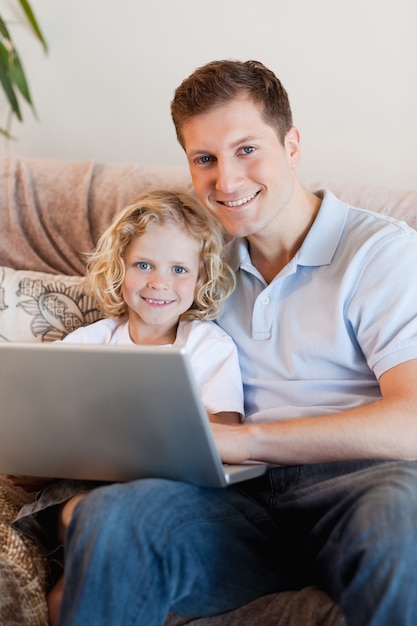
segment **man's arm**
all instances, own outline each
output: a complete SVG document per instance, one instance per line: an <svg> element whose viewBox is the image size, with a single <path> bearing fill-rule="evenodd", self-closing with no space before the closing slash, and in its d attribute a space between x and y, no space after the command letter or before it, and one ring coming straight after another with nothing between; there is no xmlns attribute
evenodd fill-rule
<svg viewBox="0 0 417 626"><path fill-rule="evenodd" d="M394 367L383 374L380 379L382 399L361 407L323 416L293 419L276 422L249 423L238 426L223 426L213 425L214 436L223 462L235 463L247 460L256 460L280 464L302 464L373 458L389 458L417 460L417 358Z"/></svg>

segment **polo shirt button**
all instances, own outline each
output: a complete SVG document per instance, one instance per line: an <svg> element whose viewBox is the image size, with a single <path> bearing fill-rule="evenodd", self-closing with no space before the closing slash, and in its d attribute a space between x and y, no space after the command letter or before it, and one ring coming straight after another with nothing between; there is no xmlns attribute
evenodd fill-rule
<svg viewBox="0 0 417 626"><path fill-rule="evenodd" d="M266 297L262 297L261 302L262 304L266 306L267 305L270 303L270 298L265 296Z"/></svg>

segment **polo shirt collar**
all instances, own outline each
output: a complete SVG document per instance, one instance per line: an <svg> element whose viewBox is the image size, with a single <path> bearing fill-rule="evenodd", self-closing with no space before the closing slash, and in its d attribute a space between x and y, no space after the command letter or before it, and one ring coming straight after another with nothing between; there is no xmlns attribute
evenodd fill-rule
<svg viewBox="0 0 417 626"><path fill-rule="evenodd" d="M319 211L304 241L293 260L296 264L304 266L320 266L330 264L338 246L344 227L349 206L339 200L329 190L320 190L313 193L322 199ZM247 269L252 266L249 253L247 239L238 237L229 244L229 262L234 272L240 268Z"/></svg>

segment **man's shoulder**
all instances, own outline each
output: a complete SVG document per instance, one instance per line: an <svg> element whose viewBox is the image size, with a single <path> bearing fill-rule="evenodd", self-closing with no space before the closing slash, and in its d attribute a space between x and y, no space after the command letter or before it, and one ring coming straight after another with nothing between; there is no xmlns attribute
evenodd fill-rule
<svg viewBox="0 0 417 626"><path fill-rule="evenodd" d="M416 233L416 231L403 220L394 217L381 212L350 203L338 197L331 190L325 189L316 192L322 199L322 203L321 210L325 211L344 210L347 216L352 224L361 223L365 223L373 227L377 230L387 228L387 227L393 231L402 232L409 232Z"/></svg>
<svg viewBox="0 0 417 626"><path fill-rule="evenodd" d="M356 244L359 245L363 242L367 242L379 240L384 241L401 238L408 237L413 240L417 238L417 231L405 222L389 215L351 204L338 198L331 191L325 190L322 193L322 204L320 210L322 221L328 225L332 222L338 222L345 237L349 239L352 245Z"/></svg>

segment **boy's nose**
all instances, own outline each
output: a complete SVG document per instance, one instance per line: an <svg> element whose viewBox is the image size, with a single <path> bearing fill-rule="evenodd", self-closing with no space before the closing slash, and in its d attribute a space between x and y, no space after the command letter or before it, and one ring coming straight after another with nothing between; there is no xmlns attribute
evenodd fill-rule
<svg viewBox="0 0 417 626"><path fill-rule="evenodd" d="M169 288L169 282L165 275L164 275L159 272L155 272L149 277L148 284L149 288L156 290L164 290Z"/></svg>

